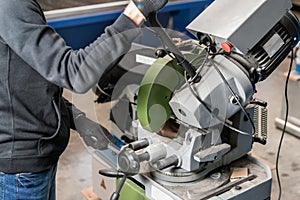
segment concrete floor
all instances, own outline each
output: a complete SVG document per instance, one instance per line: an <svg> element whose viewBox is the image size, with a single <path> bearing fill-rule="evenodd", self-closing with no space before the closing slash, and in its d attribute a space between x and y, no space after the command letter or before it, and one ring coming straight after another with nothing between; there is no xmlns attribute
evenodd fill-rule
<svg viewBox="0 0 300 200"><path fill-rule="evenodd" d="M57 200L80 200L84 199L80 192L82 190L92 186L91 155L82 143L77 133L72 133L70 143L67 149L61 157L58 168L57 181ZM255 96L260 99L267 101L269 112L268 125L269 135L268 144L264 146L259 144L255 144L252 153L260 157L268 162L272 165L275 165L276 152L281 134L281 130L276 129L274 122L275 118L280 116L284 91L285 79L283 75L288 69L289 61L287 58L280 66L268 79L261 83L257 84L257 93ZM298 199L300 195L300 157L298 152L300 149L300 140L286 133L283 143L279 166L283 190L282 199L286 200L294 199ZM107 113L106 111L100 113L98 106L94 107L94 96L90 93L85 96L72 96L67 91L66 95L74 100L76 105L80 105L87 111L89 116L100 121L105 120ZM275 176L275 172L273 169L273 176L272 199L277 199L278 191L277 181ZM300 91L291 91L295 93ZM294 110L299 108L290 108ZM96 110L97 114L93 111Z"/></svg>

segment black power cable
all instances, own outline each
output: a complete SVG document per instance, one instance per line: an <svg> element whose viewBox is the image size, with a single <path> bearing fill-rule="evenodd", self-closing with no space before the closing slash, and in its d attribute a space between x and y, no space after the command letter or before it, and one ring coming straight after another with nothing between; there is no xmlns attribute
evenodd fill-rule
<svg viewBox="0 0 300 200"><path fill-rule="evenodd" d="M278 200L282 199L281 198L282 192L281 182L280 180L279 169L279 158L283 141L286 130L287 123L288 119L289 111L289 107L288 90L288 86L289 80L291 73L293 64L294 56L294 52L292 48L291 53L291 60L288 73L286 80L285 87L285 99L286 107L285 120L283 128L281 137L278 148L277 152L276 161L276 175L278 182L279 191Z"/></svg>
<svg viewBox="0 0 300 200"><path fill-rule="evenodd" d="M242 111L249 121L250 124L252 128L252 132L245 132L234 127L226 122L227 121L224 122L219 116L212 112L212 111L209 105L205 104L207 103L201 99L201 98L193 88L192 85L194 83L190 83L188 80L187 74L185 71L185 80L188 87L192 94L204 107L213 117L221 122L223 122L225 126L235 132L245 135L253 135L255 132L255 127L253 121L250 117L245 109L239 100L238 96L237 95L233 90L230 85L227 81L223 74L215 64L212 60L210 61L214 68L217 72L225 84L227 88L232 95L235 99Z"/></svg>

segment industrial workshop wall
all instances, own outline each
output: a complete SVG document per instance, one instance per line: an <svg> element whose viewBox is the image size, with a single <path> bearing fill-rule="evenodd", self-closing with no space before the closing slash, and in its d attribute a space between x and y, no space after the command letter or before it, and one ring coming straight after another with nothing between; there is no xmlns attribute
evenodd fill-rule
<svg viewBox="0 0 300 200"><path fill-rule="evenodd" d="M58 33L64 38L68 45L75 49L78 49L87 45L93 41L104 31L105 27L113 23L115 20L121 13L124 8L128 3L128 1L110 1L110 3L102 3L104 0L89 0L91 4L82 6L81 1L59 0L52 4L51 4L51 0L40 0L41 6L45 10L45 14L48 24L55 28ZM169 1L167 6L160 11L159 18L163 26L183 33L187 33L185 27L214 0L194 0L174 1ZM60 5L60 7L52 6L51 5ZM74 7L70 8L72 2ZM101 4L92 4L97 2Z"/></svg>

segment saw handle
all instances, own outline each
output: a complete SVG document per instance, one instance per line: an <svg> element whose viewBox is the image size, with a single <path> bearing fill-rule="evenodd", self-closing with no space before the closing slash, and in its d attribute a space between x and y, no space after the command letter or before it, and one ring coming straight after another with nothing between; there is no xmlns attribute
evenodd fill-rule
<svg viewBox="0 0 300 200"><path fill-rule="evenodd" d="M175 45L170 37L165 31L161 25L157 18L157 13L155 12L151 12L153 13L150 13L148 18L151 25L156 33L160 38L162 43L166 46L167 46L169 51L173 53L176 59L178 64L185 69L190 77L190 78L194 78L196 74L196 71L194 67L186 60L184 56L180 51L176 45Z"/></svg>

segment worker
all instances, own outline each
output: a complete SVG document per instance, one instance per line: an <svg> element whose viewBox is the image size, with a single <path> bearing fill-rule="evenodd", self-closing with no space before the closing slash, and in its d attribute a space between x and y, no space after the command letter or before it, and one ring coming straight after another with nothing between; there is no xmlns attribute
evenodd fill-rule
<svg viewBox="0 0 300 200"><path fill-rule="evenodd" d="M0 196L1 200L16 199L36 199L40 200L55 199L55 176L58 159L67 146L70 128L76 128L87 144L99 149L105 149L110 142L111 136L107 130L85 117L83 113L74 107L62 97L62 88L66 88L76 93L84 93L97 83L102 74L117 60L128 51L133 41L141 32L140 27L149 14L160 9L166 4L168 0L137 0L131 1L114 24L106 28L105 32L90 45L80 50L72 50L55 31L55 30L46 24L46 20L40 6L36 0L0 0L0 131Z"/></svg>

